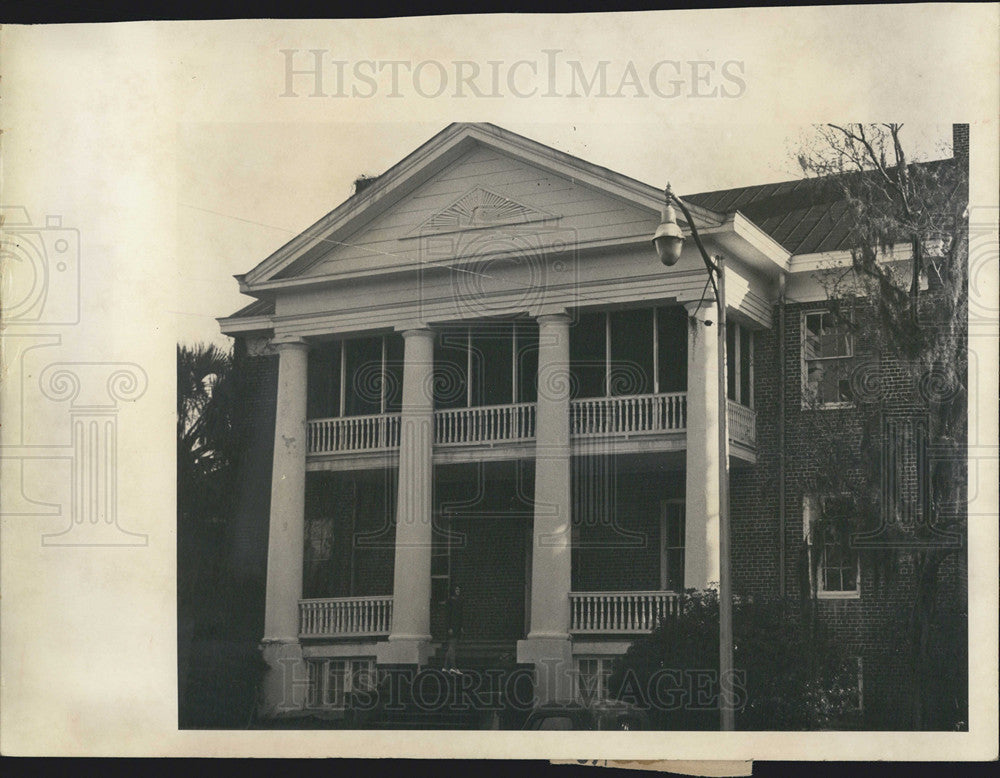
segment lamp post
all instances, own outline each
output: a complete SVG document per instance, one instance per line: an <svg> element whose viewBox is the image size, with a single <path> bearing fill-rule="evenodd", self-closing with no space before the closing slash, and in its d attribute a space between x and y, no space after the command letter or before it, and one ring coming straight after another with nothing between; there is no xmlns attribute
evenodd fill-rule
<svg viewBox="0 0 1000 778"><path fill-rule="evenodd" d="M684 239L683 233L677 223L673 203L677 205L684 214L704 263L716 296L718 334L719 472L719 588L720 629L719 638L720 724L723 731L735 730L735 712L731 686L733 679L733 651L729 487L728 434L726 357L727 330L726 317L724 260L722 255L710 258L703 245L693 219L684 203L673 194L668 183L666 190L661 222L654 235L652 241L662 263L668 267L675 265L680 257Z"/></svg>

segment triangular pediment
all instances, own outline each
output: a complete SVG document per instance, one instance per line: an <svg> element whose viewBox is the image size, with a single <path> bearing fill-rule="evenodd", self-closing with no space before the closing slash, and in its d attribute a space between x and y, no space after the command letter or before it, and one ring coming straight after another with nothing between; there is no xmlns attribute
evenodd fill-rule
<svg viewBox="0 0 1000 778"><path fill-rule="evenodd" d="M294 284L387 272L405 272L420 268L426 259L427 239L451 233L477 235L522 225L560 229L576 247L650 235L658 223L663 194L658 189L489 124L452 124L380 176L374 183L332 211L241 278L242 291L252 293ZM701 227L720 225L722 216L703 209L693 209Z"/></svg>
<svg viewBox="0 0 1000 778"><path fill-rule="evenodd" d="M528 223L554 218L552 214L514 200L490 190L476 186L446 208L434 214L420 225L417 231L422 234L448 232Z"/></svg>

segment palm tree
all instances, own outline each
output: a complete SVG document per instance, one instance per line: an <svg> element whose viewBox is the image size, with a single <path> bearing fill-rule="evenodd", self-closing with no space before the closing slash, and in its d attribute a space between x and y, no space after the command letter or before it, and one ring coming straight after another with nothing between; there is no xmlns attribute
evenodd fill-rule
<svg viewBox="0 0 1000 778"><path fill-rule="evenodd" d="M207 525L224 523L231 500L232 472L234 461L234 432L232 354L215 345L198 344L194 346L177 345L177 437L178 521L194 531Z"/></svg>

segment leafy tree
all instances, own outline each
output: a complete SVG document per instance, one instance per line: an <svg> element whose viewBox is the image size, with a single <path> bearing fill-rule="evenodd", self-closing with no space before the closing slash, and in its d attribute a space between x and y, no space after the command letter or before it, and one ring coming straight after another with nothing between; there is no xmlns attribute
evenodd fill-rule
<svg viewBox="0 0 1000 778"><path fill-rule="evenodd" d="M844 655L819 621L802 618L789 602L739 599L734 604L734 666L737 672L737 728L743 730L814 730L851 726L859 707L857 665ZM608 684L615 697L647 709L655 727L667 730L711 730L719 727L718 698L719 602L716 590L692 591L683 600L680 614L661 623L652 633L635 641L616 665Z"/></svg>
<svg viewBox="0 0 1000 778"><path fill-rule="evenodd" d="M823 465L807 485L817 493L841 495L849 506L821 519L810 531L822 534L829 524L842 544L861 551L878 575L891 574L904 562L912 567L912 596L906 630L912 678L912 727L941 726L931 716L943 697L964 696L964 689L940 690L942 656L963 654L966 635L941 629L942 623L964 624L961 602L956 613L939 614L939 592L947 561L962 563L967 522L964 494L967 412L968 157L916 163L906 154L902 124L822 126L798 158L805 173L820 178L818 190L835 193L842 205L839 215L847 229L852 263L845 269L828 268L817 274L841 323L861 345L850 379L854 403L850 424L838 414L805 414L800 435L811 444L810 458ZM892 427L893 418L905 421Z"/></svg>

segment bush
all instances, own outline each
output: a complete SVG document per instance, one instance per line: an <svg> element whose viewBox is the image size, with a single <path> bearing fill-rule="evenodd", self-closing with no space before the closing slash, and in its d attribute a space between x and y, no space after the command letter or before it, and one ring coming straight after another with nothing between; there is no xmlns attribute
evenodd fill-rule
<svg viewBox="0 0 1000 778"><path fill-rule="evenodd" d="M736 728L746 730L814 730L855 726L858 704L858 664L843 654L818 624L799 617L792 602L737 600L734 604L734 666L736 670ZM617 664L608 685L614 697L647 708L655 727L668 730L710 730L719 728L718 685L719 639L719 604L717 591L691 592L684 598L680 615L666 620L653 632L636 641Z"/></svg>

